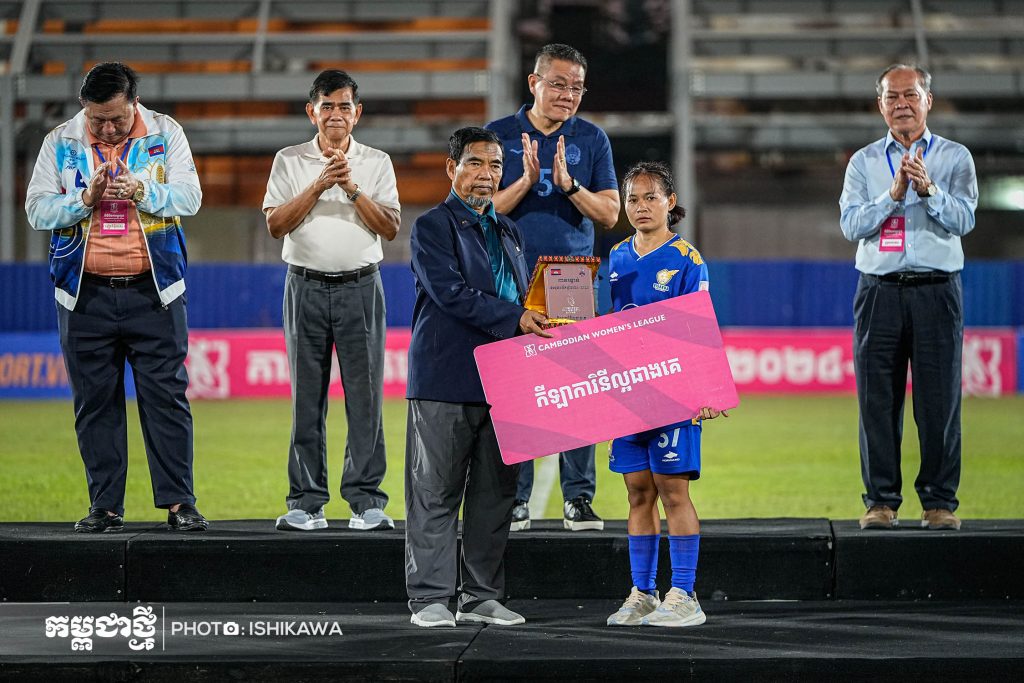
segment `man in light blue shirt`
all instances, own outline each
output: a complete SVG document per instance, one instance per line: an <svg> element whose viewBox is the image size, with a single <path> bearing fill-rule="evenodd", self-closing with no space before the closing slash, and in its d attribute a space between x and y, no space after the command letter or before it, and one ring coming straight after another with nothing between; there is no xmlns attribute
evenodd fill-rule
<svg viewBox="0 0 1024 683"><path fill-rule="evenodd" d="M921 464L915 487L924 509L921 526L932 529L960 529L960 520L955 516L961 459L961 365L963 330L961 271L965 262L960 239L974 228L978 193L974 162L965 146L930 133L925 122L932 103L931 74L918 67L900 64L888 67L877 80L878 107L890 130L885 137L856 152L849 162L840 203L842 232L847 239L858 242L856 265L861 274L854 302L855 327L854 350L860 417L860 450L866 512L859 522L862 529L894 527L902 500L900 461L903 413L908 362L913 371L914 414L920 436Z"/></svg>

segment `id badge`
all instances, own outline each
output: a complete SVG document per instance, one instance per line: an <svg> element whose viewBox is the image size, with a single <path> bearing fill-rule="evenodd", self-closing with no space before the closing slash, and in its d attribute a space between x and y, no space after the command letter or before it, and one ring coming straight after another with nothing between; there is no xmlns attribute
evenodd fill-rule
<svg viewBox="0 0 1024 683"><path fill-rule="evenodd" d="M893 216L886 219L882 225L880 233L879 252L903 252L905 243L905 216Z"/></svg>
<svg viewBox="0 0 1024 683"><path fill-rule="evenodd" d="M119 236L127 234L129 222L128 218L131 202L124 200L101 200L99 214L100 234L104 235Z"/></svg>

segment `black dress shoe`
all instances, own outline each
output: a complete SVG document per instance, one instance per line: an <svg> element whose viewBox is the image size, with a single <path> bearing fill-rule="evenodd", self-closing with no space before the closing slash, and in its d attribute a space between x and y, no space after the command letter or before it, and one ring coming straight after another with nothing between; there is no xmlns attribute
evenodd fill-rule
<svg viewBox="0 0 1024 683"><path fill-rule="evenodd" d="M172 530L181 531L204 531L208 529L209 523L194 505L187 504L181 504L176 512L168 511L168 524Z"/></svg>
<svg viewBox="0 0 1024 683"><path fill-rule="evenodd" d="M88 516L79 521L75 524L74 531L78 533L95 533L118 532L123 530L123 517L120 515L110 515L105 509L92 509Z"/></svg>

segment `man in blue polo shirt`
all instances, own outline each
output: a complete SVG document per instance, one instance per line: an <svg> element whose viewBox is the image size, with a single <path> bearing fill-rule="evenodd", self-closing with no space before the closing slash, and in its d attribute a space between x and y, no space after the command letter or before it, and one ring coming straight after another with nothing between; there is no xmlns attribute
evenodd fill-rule
<svg viewBox="0 0 1024 683"><path fill-rule="evenodd" d="M595 223L610 229L617 221L620 205L610 143L606 134L598 126L575 116L583 95L587 61L578 50L563 44L548 44L537 53L534 71L528 77L529 88L535 99L533 105L524 105L516 114L491 122L485 127L497 133L504 149L505 165L499 191L492 198L497 211L512 218L524 233L527 264L532 271L540 255L593 255ZM595 493L594 446L590 446L560 453L560 474L564 503L564 526L570 530L603 529L603 522L590 507ZM533 462L521 466L511 529L522 530L530 528L528 503L533 487Z"/></svg>

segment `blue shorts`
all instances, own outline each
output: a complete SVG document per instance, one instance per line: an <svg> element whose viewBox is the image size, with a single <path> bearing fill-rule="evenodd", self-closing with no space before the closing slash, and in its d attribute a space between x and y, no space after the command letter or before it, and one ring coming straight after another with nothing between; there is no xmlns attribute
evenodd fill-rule
<svg viewBox="0 0 1024 683"><path fill-rule="evenodd" d="M623 474L633 472L647 470L659 474L689 474L692 481L700 478L700 446L701 426L692 424L690 420L683 422L613 440L609 452L609 466L611 471Z"/></svg>

